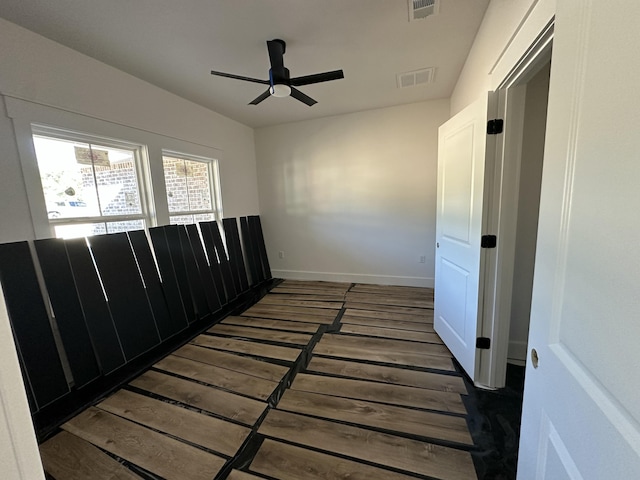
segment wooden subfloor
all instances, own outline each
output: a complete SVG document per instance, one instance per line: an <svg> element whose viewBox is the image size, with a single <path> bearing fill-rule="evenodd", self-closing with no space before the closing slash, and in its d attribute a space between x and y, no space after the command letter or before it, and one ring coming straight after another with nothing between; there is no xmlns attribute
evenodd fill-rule
<svg viewBox="0 0 640 480"><path fill-rule="evenodd" d="M254 480L259 479L312 480L477 479L470 452L473 447L462 397L467 393L462 377L456 372L450 353L433 330L433 290L420 288L286 280L241 315L228 317L157 363L126 386L63 424L60 432L39 446L46 472L55 480L98 479Z"/></svg>

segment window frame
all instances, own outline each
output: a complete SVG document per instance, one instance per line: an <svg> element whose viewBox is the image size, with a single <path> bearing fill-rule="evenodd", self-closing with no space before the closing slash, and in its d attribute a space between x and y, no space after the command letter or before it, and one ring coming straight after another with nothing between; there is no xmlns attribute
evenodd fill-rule
<svg viewBox="0 0 640 480"><path fill-rule="evenodd" d="M211 200L212 208L207 210L188 210L177 212L172 212L167 208L169 219L169 224L171 224L171 218L175 217L191 215L213 214L214 219L220 224L223 217L223 211L219 170L219 160L216 158L205 157L167 149L162 149L162 166L166 200L168 205L168 193L166 183L166 178L164 168L164 158L167 157L184 160L203 163L207 165L207 170L209 178L209 186L211 194Z"/></svg>
<svg viewBox="0 0 640 480"><path fill-rule="evenodd" d="M36 136L73 142L78 142L111 148L128 150L133 152L138 194L140 201L141 213L137 214L113 215L105 215L65 218L49 218L45 211L49 227L50 236L56 237L56 226L76 225L92 223L103 223L107 231L107 223L137 220L143 220L144 230L156 225L156 220L153 214L153 190L148 169L149 159L146 146L139 143L105 137L98 135L64 129L47 125L31 123L31 139ZM38 165L39 191L46 208L46 203ZM37 156L34 143L34 154L37 166Z"/></svg>

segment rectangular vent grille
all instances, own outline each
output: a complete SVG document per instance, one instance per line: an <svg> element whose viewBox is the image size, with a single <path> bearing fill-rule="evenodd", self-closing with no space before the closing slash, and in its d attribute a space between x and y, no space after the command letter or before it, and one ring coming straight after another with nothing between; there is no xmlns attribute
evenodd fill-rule
<svg viewBox="0 0 640 480"><path fill-rule="evenodd" d="M435 67L431 67L429 68L414 71L397 74L397 84L398 88L405 88L412 87L420 85L432 83L434 81Z"/></svg>
<svg viewBox="0 0 640 480"><path fill-rule="evenodd" d="M419 20L438 13L439 7L439 0L408 0L409 14L409 21Z"/></svg>

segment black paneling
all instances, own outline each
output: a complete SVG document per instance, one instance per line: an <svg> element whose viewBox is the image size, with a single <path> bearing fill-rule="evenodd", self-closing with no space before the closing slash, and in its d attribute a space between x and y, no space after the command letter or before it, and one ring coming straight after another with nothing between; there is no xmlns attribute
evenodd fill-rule
<svg viewBox="0 0 640 480"><path fill-rule="evenodd" d="M188 284L196 310L196 314L197 318L203 318L206 314L210 313L210 311L203 285L201 281L200 276L191 245L184 225L167 226L167 228L171 229L175 228L178 234L179 244L180 251L185 264L188 280Z"/></svg>
<svg viewBox="0 0 640 480"><path fill-rule="evenodd" d="M228 301L229 301L236 297L238 293L236 289L231 267L226 251L224 247L218 224L214 221L209 222L201 222L201 229L204 225L203 235L207 248L215 248L218 258Z"/></svg>
<svg viewBox="0 0 640 480"><path fill-rule="evenodd" d="M107 374L122 365L125 361L121 345L117 335L109 307L106 302L92 259L84 238L65 240L66 250L74 277L77 290L89 333L92 339L94 348L103 374Z"/></svg>
<svg viewBox="0 0 640 480"><path fill-rule="evenodd" d="M223 227L224 229L232 267L235 271L235 275L239 280L239 291L245 292L249 288L244 261L236 219L234 218L223 219Z"/></svg>
<svg viewBox="0 0 640 480"><path fill-rule="evenodd" d="M200 223L200 229L204 246L209 262L209 267L220 303L223 305L227 303L227 295L225 288L220 262L219 262L211 234L209 230L210 226L204 223ZM189 237L191 238L191 230L189 225L188 228Z"/></svg>
<svg viewBox="0 0 640 480"><path fill-rule="evenodd" d="M89 334L66 251L64 240L60 239L45 239L34 242L56 322L69 364L76 389L82 386L101 375Z"/></svg>
<svg viewBox="0 0 640 480"><path fill-rule="evenodd" d="M267 275L263 264L262 257L262 252L260 246L260 238L255 220L256 217L249 216L247 219L248 228L255 259L256 267L260 281L263 281L267 279Z"/></svg>
<svg viewBox="0 0 640 480"><path fill-rule="evenodd" d="M28 242L18 242L0 245L0 277L9 316L25 373L29 381L37 406L40 408L68 393L69 389L62 366L37 278Z"/></svg>
<svg viewBox="0 0 640 480"><path fill-rule="evenodd" d="M271 279L272 276L265 243L261 223L260 216L249 216L248 219L250 225L254 225L255 234L256 234L257 245L260 253L260 257L265 279Z"/></svg>
<svg viewBox="0 0 640 480"><path fill-rule="evenodd" d="M160 342L160 338L134 257L126 233L92 236L90 244L99 274L106 292L113 318L126 358L130 360L152 348Z"/></svg>
<svg viewBox="0 0 640 480"><path fill-rule="evenodd" d="M184 311L174 275L170 275L168 279L161 283L147 238L144 231L139 230L128 232L130 242L146 287L146 291L156 324L162 340L167 338L187 327L188 323Z"/></svg>
<svg viewBox="0 0 640 480"><path fill-rule="evenodd" d="M242 243L243 243L246 260L250 275L250 286L254 286L262 280L261 275L262 274L256 249L254 247L253 239L250 233L248 222L246 217L240 217L240 228L242 235Z"/></svg>
<svg viewBox="0 0 640 480"><path fill-rule="evenodd" d="M204 291L211 312L217 311L220 307L222 303L218 295L218 290L213 276L205 255L204 249L197 226L193 224L186 226L187 234L198 270Z"/></svg>
<svg viewBox="0 0 640 480"><path fill-rule="evenodd" d="M172 252L172 248L169 244L167 237L166 226L150 228L149 230L160 273L163 279L168 296L172 315L179 316L178 306L177 308L170 299L175 297L174 286L177 290L181 303L182 310L185 312L187 322L193 322L196 318L194 306L187 280L186 270L179 247L179 239L177 242L176 253ZM175 236L177 240L177 231Z"/></svg>

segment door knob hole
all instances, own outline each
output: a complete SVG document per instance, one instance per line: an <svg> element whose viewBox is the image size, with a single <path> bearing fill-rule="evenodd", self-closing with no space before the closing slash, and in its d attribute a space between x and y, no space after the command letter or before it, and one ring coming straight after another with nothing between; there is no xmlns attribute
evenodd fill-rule
<svg viewBox="0 0 640 480"><path fill-rule="evenodd" d="M532 364L534 368L538 368L539 360L538 354L535 348L534 347L531 351L531 358Z"/></svg>

